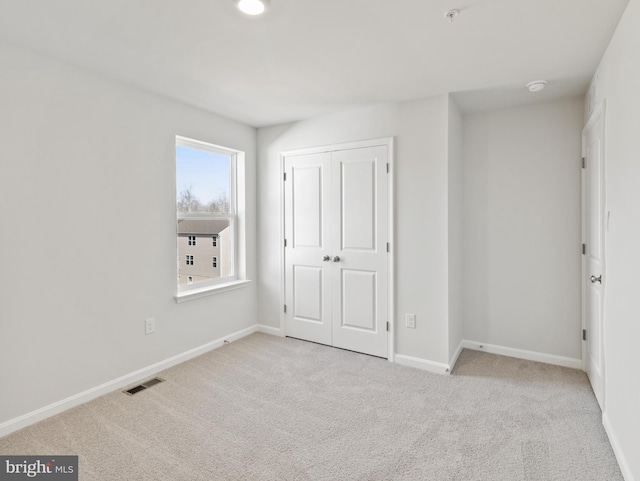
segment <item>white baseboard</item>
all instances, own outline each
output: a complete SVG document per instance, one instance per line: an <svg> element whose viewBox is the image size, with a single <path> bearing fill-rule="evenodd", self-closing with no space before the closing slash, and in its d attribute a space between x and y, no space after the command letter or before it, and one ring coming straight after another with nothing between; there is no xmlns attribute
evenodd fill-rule
<svg viewBox="0 0 640 481"><path fill-rule="evenodd" d="M461 340L456 350L450 360L449 366L452 371L464 347L464 340Z"/></svg>
<svg viewBox="0 0 640 481"><path fill-rule="evenodd" d="M450 372L450 365L445 364L400 354L395 354L394 358L394 362L401 365L415 368L435 373L448 375Z"/></svg>
<svg viewBox="0 0 640 481"><path fill-rule="evenodd" d="M619 441L611 424L606 411L603 415L602 422L617 460L624 479L626 481L636 481L630 468L627 460L620 446Z"/></svg>
<svg viewBox="0 0 640 481"><path fill-rule="evenodd" d="M283 331L279 328L274 327L261 324L257 324L257 332L261 332L264 333L281 337L285 337Z"/></svg>
<svg viewBox="0 0 640 481"><path fill-rule="evenodd" d="M583 370L583 363L581 359L576 359L549 354L506 347L468 340L463 340L463 347L469 349L480 351L527 360Z"/></svg>
<svg viewBox="0 0 640 481"><path fill-rule="evenodd" d="M162 361L123 376L46 406L0 424L0 437L4 436L52 416L111 392L137 383L164 370L222 346L226 342L232 342L258 331L259 325L254 325L228 335Z"/></svg>

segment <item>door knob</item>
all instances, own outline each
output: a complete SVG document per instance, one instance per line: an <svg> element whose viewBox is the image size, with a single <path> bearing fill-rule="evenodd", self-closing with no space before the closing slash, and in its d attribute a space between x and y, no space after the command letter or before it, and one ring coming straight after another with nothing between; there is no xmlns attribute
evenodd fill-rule
<svg viewBox="0 0 640 481"><path fill-rule="evenodd" d="M331 257L328 255L324 255L322 260L326 262L330 261Z"/></svg>
<svg viewBox="0 0 640 481"><path fill-rule="evenodd" d="M591 283L595 283L597 282L602 283L602 275L601 275L597 277L594 275L593 274L590 278Z"/></svg>
<svg viewBox="0 0 640 481"><path fill-rule="evenodd" d="M332 260L334 262L338 262L340 261L340 257L338 256L334 256Z"/></svg>

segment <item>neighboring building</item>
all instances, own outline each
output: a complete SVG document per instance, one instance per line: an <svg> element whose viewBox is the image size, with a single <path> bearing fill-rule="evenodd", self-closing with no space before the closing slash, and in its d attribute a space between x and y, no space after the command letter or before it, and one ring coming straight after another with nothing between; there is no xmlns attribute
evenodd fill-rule
<svg viewBox="0 0 640 481"><path fill-rule="evenodd" d="M177 241L178 263L178 284L183 285L223 277L231 276L229 259L231 254L230 237L230 221L226 219L213 220L209 219L180 219L178 223Z"/></svg>

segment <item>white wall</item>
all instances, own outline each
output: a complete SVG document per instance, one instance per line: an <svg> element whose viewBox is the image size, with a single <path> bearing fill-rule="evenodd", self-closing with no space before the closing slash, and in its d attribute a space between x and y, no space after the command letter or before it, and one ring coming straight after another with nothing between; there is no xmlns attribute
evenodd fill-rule
<svg viewBox="0 0 640 481"><path fill-rule="evenodd" d="M464 297L465 339L474 341L575 359L581 359L581 256L581 172L580 168L583 101L580 97L512 109L466 115L464 119L465 188Z"/></svg>
<svg viewBox="0 0 640 481"><path fill-rule="evenodd" d="M464 336L464 315L463 308L464 304L463 291L464 267L463 243L464 227L464 202L463 123L463 116L451 95L449 99L448 124L448 268L449 290L449 364L454 365L456 355Z"/></svg>
<svg viewBox="0 0 640 481"><path fill-rule="evenodd" d="M605 157L606 167L606 208L611 212L610 227L606 234L606 260L604 329L605 357L605 398L604 421L627 481L640 480L640 459L637 454L640 443L640 380L638 354L638 341L640 337L640 305L638 301L640 286L640 97L637 90L640 85L640 56L637 49L640 44L640 0L631 0L597 71L596 104L606 98Z"/></svg>
<svg viewBox="0 0 640 481"><path fill-rule="evenodd" d="M175 134L246 151L247 155L247 277L255 279L255 129L135 89L2 43L0 47L0 156L0 217L2 221L0 276L0 423L255 324L257 297L255 283L246 288L176 305L173 298L176 288L175 189ZM156 316L157 333L145 337L144 318Z"/></svg>
<svg viewBox="0 0 640 481"><path fill-rule="evenodd" d="M397 353L446 364L449 360L448 334L448 153L448 95L401 104L396 169L396 223L397 269L396 318L398 322L397 337ZM416 329L407 329L404 325L404 313L416 313Z"/></svg>
<svg viewBox="0 0 640 481"><path fill-rule="evenodd" d="M281 307L280 286L281 279L280 212L281 177L280 152L293 149L390 136L396 136L396 263L396 353L443 363L448 363L447 328L448 305L447 250L447 126L448 96L438 97L395 105L387 105L342 113L287 125L258 129L258 195L259 323L275 327L279 327ZM404 327L404 312L416 313L418 326L415 330Z"/></svg>

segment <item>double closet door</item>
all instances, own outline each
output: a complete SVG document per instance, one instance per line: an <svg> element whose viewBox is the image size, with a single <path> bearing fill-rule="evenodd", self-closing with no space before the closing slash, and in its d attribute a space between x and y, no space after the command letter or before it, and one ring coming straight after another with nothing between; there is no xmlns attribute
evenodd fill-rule
<svg viewBox="0 0 640 481"><path fill-rule="evenodd" d="M389 283L389 182L388 167L390 144L348 149L284 155L285 295L285 335L297 338L382 357L388 357Z"/></svg>

